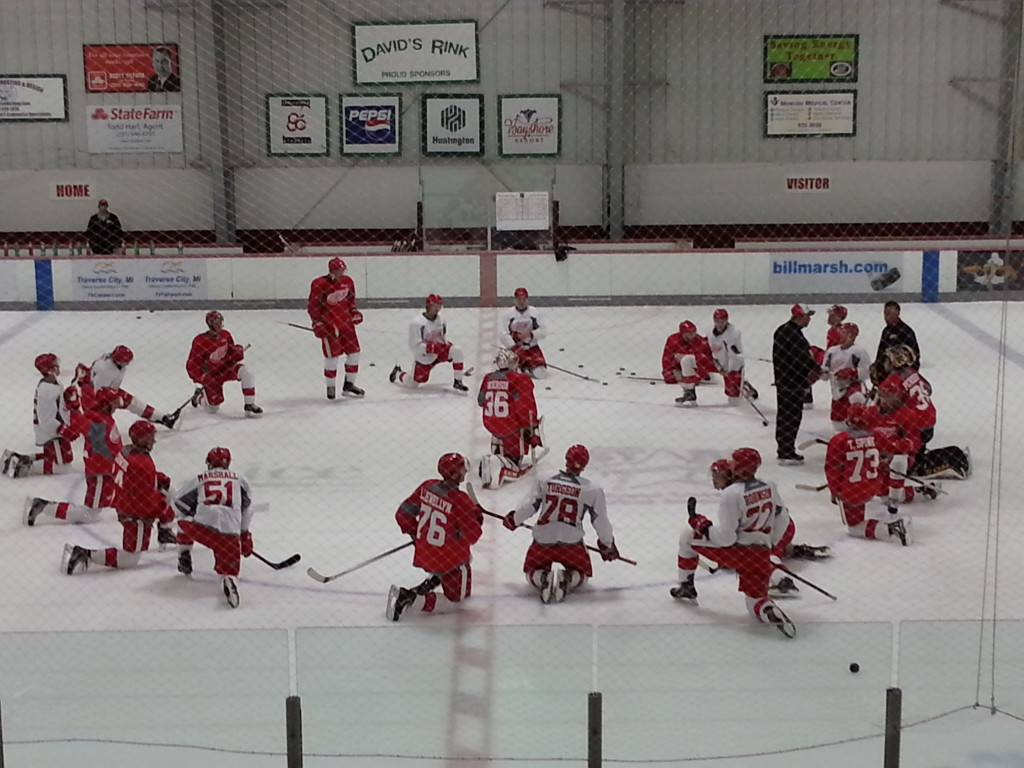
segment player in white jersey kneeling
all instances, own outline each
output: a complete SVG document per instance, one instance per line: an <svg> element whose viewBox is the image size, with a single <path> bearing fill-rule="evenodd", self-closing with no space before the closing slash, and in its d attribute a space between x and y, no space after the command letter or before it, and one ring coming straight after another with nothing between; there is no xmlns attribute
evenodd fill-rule
<svg viewBox="0 0 1024 768"><path fill-rule="evenodd" d="M791 638L796 634L795 626L768 595L770 577L774 566L771 560L772 547L781 539L789 518L779 513L784 509L774 482L757 479L756 473L761 464L760 454L753 448L740 448L733 452L731 462L733 482L723 489L720 499L717 524L690 508L687 526L680 536L678 558L679 586L669 591L674 599L696 603L697 596L694 577L701 555L737 572L739 579L739 591L744 594L748 611L761 622L773 625L785 636Z"/></svg>
<svg viewBox="0 0 1024 768"><path fill-rule="evenodd" d="M844 323L838 326L840 343L826 350L822 364L824 374L830 381L832 394L831 419L833 428L837 433L845 431L848 408L853 402L862 404L866 401L863 389L870 378L870 360L867 352L855 343L859 333L859 327L853 323Z"/></svg>
<svg viewBox="0 0 1024 768"><path fill-rule="evenodd" d="M481 382L477 400L482 410L483 424L491 435L491 453L481 458L477 468L484 488L497 488L526 474L549 450L544 444L541 426L543 420L538 416L532 378L516 370L519 358L513 349L500 349L494 360L496 370L486 375Z"/></svg>
<svg viewBox="0 0 1024 768"><path fill-rule="evenodd" d="M181 415L182 407L171 413L163 413L152 406L139 400L121 387L127 369L134 359L134 352L126 345L118 345L111 352L102 355L94 361L90 368L81 363L77 365L73 385L77 386L80 392L83 410L91 410L94 393L101 388L110 388L119 390L122 402L121 406L140 417L162 425L169 429L173 429Z"/></svg>
<svg viewBox="0 0 1024 768"><path fill-rule="evenodd" d="M713 327L707 338L715 365L724 380L724 390L730 405L738 405L741 395L755 400L758 396L757 390L744 380L744 370L745 364L742 345L742 335L738 328L730 322L728 311L722 307L713 311Z"/></svg>
<svg viewBox="0 0 1024 768"><path fill-rule="evenodd" d="M514 306L506 310L502 319L500 338L501 345L511 349L518 357L520 371L536 379L546 378L548 371L545 357L538 343L547 336L547 327L537 310L529 304L529 295L526 287L518 287L514 293Z"/></svg>
<svg viewBox="0 0 1024 768"><path fill-rule="evenodd" d="M173 502L178 514L178 571L188 577L193 573L192 548L195 541L214 551L214 571L221 576L221 586L227 602L233 609L239 606L238 578L240 571L240 559L253 553L253 542L250 526L252 517L251 490L247 479L230 469L231 454L228 448L216 447L207 452L206 470L192 477Z"/></svg>
<svg viewBox="0 0 1024 768"><path fill-rule="evenodd" d="M468 392L468 387L463 383L464 371L463 354L461 349L452 345L446 338L447 324L439 315L443 302L442 297L436 294L429 294L425 301L425 311L413 319L409 326L409 346L414 356L414 370L410 373L405 373L398 364L392 370L389 377L391 383L412 388L428 381L431 372L437 364L447 362L452 364L454 375L453 389L463 393Z"/></svg>
<svg viewBox="0 0 1024 768"><path fill-rule="evenodd" d="M565 469L547 477L537 478L531 491L515 510L510 511L503 519L504 526L512 531L536 514L541 513L533 529L533 541L526 554L523 569L529 583L539 590L542 603L560 603L567 594L582 585L593 574L590 557L583 539L583 517L588 514L599 538L598 549L603 560L608 561L619 559L612 527L607 515L604 491L598 484L580 475L589 463L589 452L583 445L572 445L565 454Z"/></svg>

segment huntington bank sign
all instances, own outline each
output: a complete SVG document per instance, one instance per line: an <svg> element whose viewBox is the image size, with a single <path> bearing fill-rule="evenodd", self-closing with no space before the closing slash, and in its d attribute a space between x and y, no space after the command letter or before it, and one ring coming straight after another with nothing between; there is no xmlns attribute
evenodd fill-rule
<svg viewBox="0 0 1024 768"><path fill-rule="evenodd" d="M353 25L354 80L358 85L373 84L430 82L447 83L479 83L479 56L477 23L473 21L452 21L454 22L377 24L371 23L357 23Z"/></svg>

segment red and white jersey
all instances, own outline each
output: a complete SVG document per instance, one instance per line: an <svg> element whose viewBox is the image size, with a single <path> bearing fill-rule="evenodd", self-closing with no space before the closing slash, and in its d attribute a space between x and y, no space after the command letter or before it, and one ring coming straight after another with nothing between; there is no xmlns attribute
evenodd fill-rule
<svg viewBox="0 0 1024 768"><path fill-rule="evenodd" d="M36 445L43 445L59 436L59 429L64 426L71 427L70 415L63 396L63 386L58 382L50 382L42 378L37 385L34 398L33 422L36 441Z"/></svg>
<svg viewBox="0 0 1024 768"><path fill-rule="evenodd" d="M446 332L446 323L440 313L432 320L428 319L425 314L421 313L412 320L409 326L409 335L408 342L417 363L428 365L436 361L437 355L433 353L427 353L426 348L427 343L447 343Z"/></svg>
<svg viewBox="0 0 1024 768"><path fill-rule="evenodd" d="M252 514L250 485L244 477L229 469L211 468L193 477L178 493L173 503L180 517L188 518L198 524L225 534L237 536L249 530Z"/></svg>
<svg viewBox="0 0 1024 768"><path fill-rule="evenodd" d="M861 384L869 380L869 367L871 361L866 351L860 346L854 344L844 348L840 345L833 346L827 349L821 366L829 376L833 399L838 400L844 397L852 384Z"/></svg>
<svg viewBox="0 0 1024 768"><path fill-rule="evenodd" d="M97 389L105 387L120 389L126 371L121 368L113 361L108 353L94 361L90 369L90 381L93 388Z"/></svg>
<svg viewBox="0 0 1024 768"><path fill-rule="evenodd" d="M888 439L873 430L852 429L836 434L830 439L826 450L825 473L830 492L849 504L862 504L882 493L887 487L888 473L883 461L882 451L887 449Z"/></svg>
<svg viewBox="0 0 1024 768"><path fill-rule="evenodd" d="M720 333L714 326L707 335L707 340L713 358L721 371L732 371L739 370L743 365L742 335L738 328L730 322Z"/></svg>
<svg viewBox="0 0 1024 768"><path fill-rule="evenodd" d="M742 546L758 546L770 549L781 537L789 517L777 514L777 507L783 507L775 482L752 478L744 481L739 479L724 489L720 497L718 518L708 530L708 538L698 541L703 546L717 547Z"/></svg>
<svg viewBox="0 0 1024 768"><path fill-rule="evenodd" d="M72 413L72 424L76 432L82 435L85 449L84 466L86 476L105 475L112 476L117 484L121 482L123 473L127 466L127 462L123 455L123 441L113 416L97 410L93 410L83 413Z"/></svg>
<svg viewBox="0 0 1024 768"><path fill-rule="evenodd" d="M903 382L904 398L903 398L905 406L915 412L915 422L922 430L935 426L937 415L935 407L931 399L932 388L929 382L917 371L908 367L902 369L898 372Z"/></svg>
<svg viewBox="0 0 1024 768"><path fill-rule="evenodd" d="M830 325L828 328L826 338L826 350L832 347L839 346L841 343L841 339L840 325Z"/></svg>
<svg viewBox="0 0 1024 768"><path fill-rule="evenodd" d="M484 427L493 435L500 436L512 434L522 429L534 426L538 421L533 380L528 375L513 371L502 369L486 375L481 382L477 400L483 410L482 415Z"/></svg>
<svg viewBox="0 0 1024 768"><path fill-rule="evenodd" d="M584 534L583 522L585 516L589 516L593 527L601 542L609 546L613 543L613 529L607 514L604 489L589 479L560 470L552 475L535 479L531 490L516 509L514 517L517 523L522 523L539 513L533 528L533 539L540 544L574 544L582 542Z"/></svg>
<svg viewBox="0 0 1024 768"><path fill-rule="evenodd" d="M186 363L186 369L191 379L196 382L203 382L207 376L215 377L223 373L234 364L243 359L231 348L236 347L232 335L226 330L221 330L218 335L213 335L209 332L198 334L193 340L188 359Z"/></svg>
<svg viewBox="0 0 1024 768"><path fill-rule="evenodd" d="M312 281L307 306L308 315L313 322L323 322L336 329L352 325L351 312L356 309L356 294L354 282L348 275L343 275L336 281L329 275L317 277Z"/></svg>
<svg viewBox="0 0 1024 768"><path fill-rule="evenodd" d="M499 346L510 348L517 346L524 348L536 347L547 336L547 327L537 310L530 305L521 310L514 306L505 311L500 326Z"/></svg>
<svg viewBox="0 0 1024 768"><path fill-rule="evenodd" d="M402 532L415 537L415 552L413 564L431 573L444 573L469 562L471 546L482 536L482 515L478 513L477 506L465 492L439 479L432 479L422 482L413 493L401 503L394 517Z"/></svg>
<svg viewBox="0 0 1024 768"><path fill-rule="evenodd" d="M149 452L129 445L122 451L122 456L126 463L122 481L116 493L115 506L120 516L127 516L145 519L161 519L167 507L167 500L157 487L158 474Z"/></svg>

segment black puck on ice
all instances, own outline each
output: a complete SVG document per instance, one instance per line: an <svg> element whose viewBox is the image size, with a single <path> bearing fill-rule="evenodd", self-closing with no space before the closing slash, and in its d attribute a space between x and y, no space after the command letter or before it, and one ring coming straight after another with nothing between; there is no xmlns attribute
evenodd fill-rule
<svg viewBox="0 0 1024 768"><path fill-rule="evenodd" d="M602 382L603 386L608 386L608 382Z"/></svg>
<svg viewBox="0 0 1024 768"><path fill-rule="evenodd" d="M636 376L636 372L631 372L630 375L632 376Z"/></svg>
<svg viewBox="0 0 1024 768"><path fill-rule="evenodd" d="M136 319L141 319L141 316L136 316Z"/></svg>
<svg viewBox="0 0 1024 768"><path fill-rule="evenodd" d="M851 673L858 673L860 668L858 663L854 662L849 664L849 669Z"/></svg>
<svg viewBox="0 0 1024 768"><path fill-rule="evenodd" d="M550 390L551 388L550 386L546 386L545 389L546 390Z"/></svg>
<svg viewBox="0 0 1024 768"><path fill-rule="evenodd" d="M652 386L653 386L657 383L653 381L652 381L648 383Z"/></svg>
<svg viewBox="0 0 1024 768"><path fill-rule="evenodd" d="M565 351L564 348L559 348L559 350L557 351L563 352Z"/></svg>
<svg viewBox="0 0 1024 768"><path fill-rule="evenodd" d="M578 367L579 368L583 368L584 366L583 364L579 364Z"/></svg>
<svg viewBox="0 0 1024 768"><path fill-rule="evenodd" d="M369 367L375 367L375 363L371 362L370 364L369 362Z"/></svg>

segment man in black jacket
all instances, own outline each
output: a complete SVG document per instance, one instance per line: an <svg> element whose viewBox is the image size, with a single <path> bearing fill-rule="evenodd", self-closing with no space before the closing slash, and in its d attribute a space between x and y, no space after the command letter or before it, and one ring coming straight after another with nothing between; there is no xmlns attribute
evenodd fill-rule
<svg viewBox="0 0 1024 768"><path fill-rule="evenodd" d="M887 301L884 306L884 319L886 324L881 333L876 359L876 363L880 364L884 362L885 351L890 348L902 345L906 345L914 351L915 361L912 366L916 371L920 365L920 352L915 333L911 327L901 320L900 314L901 308L899 303L895 301Z"/></svg>
<svg viewBox="0 0 1024 768"><path fill-rule="evenodd" d="M86 236L91 252L96 255L104 255L113 254L121 249L123 230L117 215L109 212L107 199L100 199L98 205L98 212L90 217L87 227Z"/></svg>
<svg viewBox="0 0 1024 768"><path fill-rule="evenodd" d="M777 399L776 434L778 462L783 465L795 465L803 462L803 456L797 454L795 442L802 420L804 398L812 383L820 377L820 370L811 353L810 346L803 333L815 311L802 304L794 304L791 309L791 319L778 327L774 333L772 355Z"/></svg>

